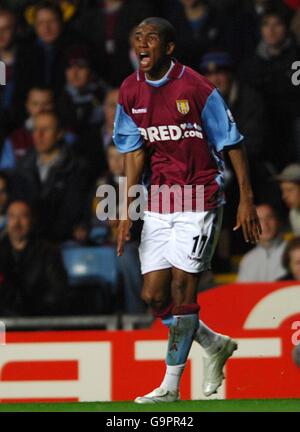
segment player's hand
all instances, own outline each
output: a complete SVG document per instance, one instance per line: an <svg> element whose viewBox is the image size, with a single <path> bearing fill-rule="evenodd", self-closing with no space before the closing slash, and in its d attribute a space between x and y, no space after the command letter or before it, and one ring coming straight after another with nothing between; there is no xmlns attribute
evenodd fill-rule
<svg viewBox="0 0 300 432"><path fill-rule="evenodd" d="M262 232L262 230L257 214L256 209L254 205L252 200L245 200L240 202L238 209L237 215L236 226L232 229L235 231L242 227L243 233L244 238L246 242L250 242L254 244L257 243Z"/></svg>
<svg viewBox="0 0 300 432"><path fill-rule="evenodd" d="M125 241L129 241L130 239L130 229L132 224L132 220L126 219L128 220L121 220L119 223L117 233L117 256L122 256L124 251L124 245Z"/></svg>

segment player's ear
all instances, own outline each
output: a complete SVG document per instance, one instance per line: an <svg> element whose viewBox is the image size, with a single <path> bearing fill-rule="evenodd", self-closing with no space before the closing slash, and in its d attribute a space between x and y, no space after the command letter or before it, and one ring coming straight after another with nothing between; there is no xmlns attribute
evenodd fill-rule
<svg viewBox="0 0 300 432"><path fill-rule="evenodd" d="M166 50L166 54L169 56L173 54L175 47L175 43L173 42L169 42L167 45Z"/></svg>

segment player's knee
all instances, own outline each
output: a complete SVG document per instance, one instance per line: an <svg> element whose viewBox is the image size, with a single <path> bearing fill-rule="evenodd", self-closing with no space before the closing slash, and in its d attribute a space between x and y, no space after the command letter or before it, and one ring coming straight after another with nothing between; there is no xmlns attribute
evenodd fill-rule
<svg viewBox="0 0 300 432"><path fill-rule="evenodd" d="M167 301L167 299L166 295L162 292L158 292L150 287L144 287L144 288L141 295L143 301L154 309L160 309L164 307Z"/></svg>

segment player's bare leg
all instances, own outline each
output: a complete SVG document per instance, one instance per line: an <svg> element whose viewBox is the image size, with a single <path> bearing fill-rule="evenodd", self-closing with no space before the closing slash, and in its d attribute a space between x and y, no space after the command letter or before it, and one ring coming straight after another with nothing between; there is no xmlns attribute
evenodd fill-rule
<svg viewBox="0 0 300 432"><path fill-rule="evenodd" d="M144 275L144 285L142 295L143 300L149 304L152 308L154 315L161 318L164 324L169 328L173 320L173 311L174 305L179 305L192 303L196 303L198 278L200 275L184 272L178 269L173 268L172 271L169 269L151 272ZM204 372L204 393L207 397L216 392L222 383L224 377L223 372L223 368L227 360L233 353L237 346L236 342L228 337L215 332L207 326L203 321L199 320L197 329L194 335L194 340L202 346L207 355L204 360L205 367ZM151 403L161 401L167 401L178 400L179 396L178 390L181 376L184 369L184 364L175 366L167 365L167 371L164 379L160 387L152 392L142 397L137 398L135 402L142 403ZM164 389L168 386L169 390Z"/></svg>
<svg viewBox="0 0 300 432"><path fill-rule="evenodd" d="M167 366L165 376L159 388L144 396L136 399L136 403L146 403L173 402L179 400L179 386L181 377L183 373L193 339L198 326L198 315L199 307L196 302L197 276L174 268L171 270L164 270L157 272L152 272L145 275L142 297L152 307L155 314L168 316L169 337L166 361ZM173 301L172 308L170 311L170 291L170 286Z"/></svg>

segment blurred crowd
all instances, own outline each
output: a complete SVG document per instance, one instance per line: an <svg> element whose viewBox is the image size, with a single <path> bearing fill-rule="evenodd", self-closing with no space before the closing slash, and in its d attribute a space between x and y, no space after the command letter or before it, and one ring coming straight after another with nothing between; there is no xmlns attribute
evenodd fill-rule
<svg viewBox="0 0 300 432"><path fill-rule="evenodd" d="M139 66L132 44L135 26L146 16L162 16L172 22L177 31L176 58L209 78L220 91L232 112L245 139L258 213L263 229L260 243L252 248L243 242L241 233L232 233L238 202L238 191L230 163L226 160L226 182L227 202L222 232L213 267L214 273L235 273L238 281L271 281L287 279L300 280L300 230L300 71L300 16L300 0L49 0L43 1L9 0L0 2L0 60L6 64L6 84L0 87L0 316L23 316L114 313L142 314L147 310L139 298L142 282L139 266L138 247L141 224L135 223L123 257L117 260L118 276L113 287L97 278L70 281L71 270L64 260L64 251L77 250L80 258L83 250L91 258L95 250L108 245L114 246L116 238L116 222L102 222L95 216L99 201L96 192L100 185L108 184L118 188L118 180L123 174L123 159L114 146L112 139L114 117L120 83ZM85 271L79 260L74 264L79 273Z"/></svg>

